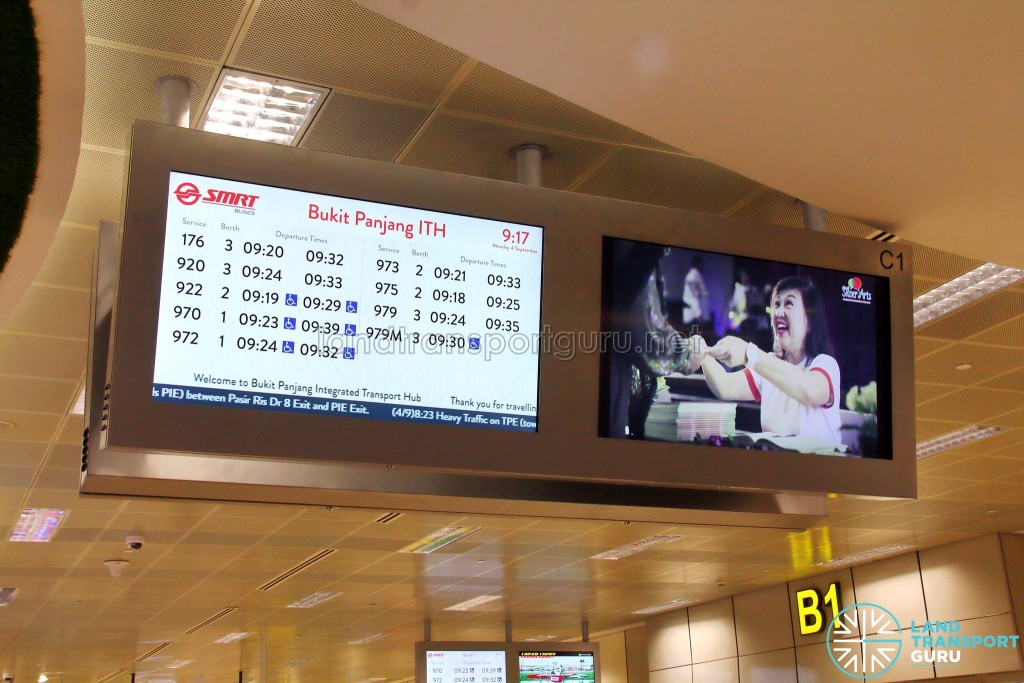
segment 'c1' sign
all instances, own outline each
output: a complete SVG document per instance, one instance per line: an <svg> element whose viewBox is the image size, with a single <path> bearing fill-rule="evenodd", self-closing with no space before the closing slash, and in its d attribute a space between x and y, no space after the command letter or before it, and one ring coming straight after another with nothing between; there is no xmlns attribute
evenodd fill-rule
<svg viewBox="0 0 1024 683"><path fill-rule="evenodd" d="M824 594L813 588L796 591L795 598L800 630L800 635L810 635L823 631L826 625L824 611L826 606L830 609L833 620L841 611L839 582L834 582L829 584Z"/></svg>

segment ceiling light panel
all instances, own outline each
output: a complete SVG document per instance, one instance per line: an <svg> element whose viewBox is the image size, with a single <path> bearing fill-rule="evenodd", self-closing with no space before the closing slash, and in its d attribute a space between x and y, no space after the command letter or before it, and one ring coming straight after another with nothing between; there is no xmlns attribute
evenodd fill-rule
<svg viewBox="0 0 1024 683"><path fill-rule="evenodd" d="M917 444L916 453L918 459L926 458L948 450L962 446L968 443L989 437L1001 432L1001 428L977 425L971 425L967 427Z"/></svg>
<svg viewBox="0 0 1024 683"><path fill-rule="evenodd" d="M65 516L65 511L56 509L28 508L21 512L19 519L10 535L9 540L15 542L49 542Z"/></svg>
<svg viewBox="0 0 1024 683"><path fill-rule="evenodd" d="M999 265L992 263L986 263L914 299L914 325L915 329L937 318L947 314L965 305L1024 279L1024 270Z"/></svg>
<svg viewBox="0 0 1024 683"><path fill-rule="evenodd" d="M221 638L214 641L215 643L222 644L228 644L237 642L245 639L251 636L251 632L234 632L226 635Z"/></svg>
<svg viewBox="0 0 1024 683"><path fill-rule="evenodd" d="M341 592L319 592L314 593L288 605L289 608L311 608L323 603L337 596Z"/></svg>
<svg viewBox="0 0 1024 683"><path fill-rule="evenodd" d="M402 548L398 552L409 553L428 554L479 531L481 527L444 527Z"/></svg>
<svg viewBox="0 0 1024 683"><path fill-rule="evenodd" d="M299 140L328 94L328 89L270 77L224 69L221 74L212 97L197 126L201 130L279 144L292 145Z"/></svg>
<svg viewBox="0 0 1024 683"><path fill-rule="evenodd" d="M13 600L18 590L17 588L0 588L0 607L4 607L10 604Z"/></svg>
<svg viewBox="0 0 1024 683"><path fill-rule="evenodd" d="M910 545L891 545L850 555L825 562L818 563L814 566L823 567L831 567L842 566L882 557L913 549Z"/></svg>
<svg viewBox="0 0 1024 683"><path fill-rule="evenodd" d="M640 615L647 615L654 614L682 607L691 604L696 601L690 599L677 599L668 602L634 611L633 614Z"/></svg>
<svg viewBox="0 0 1024 683"><path fill-rule="evenodd" d="M363 638L358 640L348 641L347 640L348 644L357 645L364 645L383 638L387 633L381 632Z"/></svg>
<svg viewBox="0 0 1024 683"><path fill-rule="evenodd" d="M456 604L446 608L445 611L467 611L496 600L500 600L503 596L499 595L481 595L476 597Z"/></svg>
<svg viewBox="0 0 1024 683"><path fill-rule="evenodd" d="M682 537L676 535L655 535L609 550L591 557L591 559L595 559L616 560L677 540Z"/></svg>

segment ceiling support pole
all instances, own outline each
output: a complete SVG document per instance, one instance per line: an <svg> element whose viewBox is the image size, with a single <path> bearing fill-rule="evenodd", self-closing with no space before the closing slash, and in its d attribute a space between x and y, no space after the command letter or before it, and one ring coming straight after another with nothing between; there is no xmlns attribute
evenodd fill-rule
<svg viewBox="0 0 1024 683"><path fill-rule="evenodd" d="M825 210L819 207L810 204L802 200L799 200L803 215L804 228L811 231L820 232L828 232L827 223L827 214Z"/></svg>
<svg viewBox="0 0 1024 683"><path fill-rule="evenodd" d="M547 155L548 149L541 145L529 143L518 146L512 150L515 154L517 169L517 183L536 187L542 186L542 159Z"/></svg>
<svg viewBox="0 0 1024 683"><path fill-rule="evenodd" d="M156 80L156 87L161 96L160 115L161 123L186 128L190 127L190 97L193 87L192 81L182 76L169 75L161 77Z"/></svg>
<svg viewBox="0 0 1024 683"><path fill-rule="evenodd" d="M423 626L423 631L424 635L423 637L424 641L428 642L432 640L431 629L431 619L424 619Z"/></svg>
<svg viewBox="0 0 1024 683"><path fill-rule="evenodd" d="M589 621L582 621L581 624L582 638L582 642L589 642Z"/></svg>
<svg viewBox="0 0 1024 683"><path fill-rule="evenodd" d="M512 620L506 620L504 626L505 624L505 638L506 642L512 642L513 638L512 633Z"/></svg>

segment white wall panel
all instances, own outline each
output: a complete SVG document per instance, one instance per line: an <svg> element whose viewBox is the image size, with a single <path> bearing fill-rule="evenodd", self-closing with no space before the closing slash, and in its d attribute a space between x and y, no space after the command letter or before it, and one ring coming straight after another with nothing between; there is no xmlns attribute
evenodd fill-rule
<svg viewBox="0 0 1024 683"><path fill-rule="evenodd" d="M693 676L691 666L680 666L671 668L656 670L650 672L650 683L693 683Z"/></svg>
<svg viewBox="0 0 1024 683"><path fill-rule="evenodd" d="M733 596L736 625L737 648L740 656L794 647L793 632L790 626L790 595L786 584L745 594Z"/></svg>
<svg viewBox="0 0 1024 683"><path fill-rule="evenodd" d="M738 657L740 683L798 683L794 648L790 647L785 649Z"/></svg>
<svg viewBox="0 0 1024 683"><path fill-rule="evenodd" d="M654 617L648 620L648 649L649 667L652 672L673 667L692 664L688 618L688 610L683 609ZM654 679L652 674L652 683Z"/></svg>
<svg viewBox="0 0 1024 683"><path fill-rule="evenodd" d="M600 645L600 657L601 679L602 683L629 683L628 678L626 661L625 638L624 632L617 632L592 639Z"/></svg>
<svg viewBox="0 0 1024 683"><path fill-rule="evenodd" d="M693 675L694 683L739 683L739 678L737 661L735 657L726 659L701 663L693 665Z"/></svg>
<svg viewBox="0 0 1024 683"><path fill-rule="evenodd" d="M938 679L962 675L969 673L980 673L1014 671L1024 668L1019 648L970 648L960 650L960 662L956 665L943 667L936 663L935 668ZM1011 613L995 616L961 621L961 629L958 635L967 636L1003 635L1015 633L1015 624Z"/></svg>
<svg viewBox="0 0 1024 683"><path fill-rule="evenodd" d="M911 619L919 625L927 620L921 576L916 552L904 555L853 568L853 576L858 602L876 604L892 612L899 621L902 628L910 628Z"/></svg>
<svg viewBox="0 0 1024 683"><path fill-rule="evenodd" d="M911 653L914 645L909 628L905 628L899 635L902 645L902 649L893 667L884 673L871 679L872 683L889 683L893 682L934 679L935 675L934 669L929 663L915 663L911 657Z"/></svg>
<svg viewBox="0 0 1024 683"><path fill-rule="evenodd" d="M840 671L830 659L824 642L796 648L798 683L849 683L863 679L850 676Z"/></svg>
<svg viewBox="0 0 1024 683"><path fill-rule="evenodd" d="M694 664L728 658L737 656L736 635L732 599L726 598L709 603L688 608L690 619L690 639Z"/></svg>
<svg viewBox="0 0 1024 683"><path fill-rule="evenodd" d="M1007 613L1011 611L1005 568L997 535L990 535L935 548L924 550L919 553L924 591L929 620L968 619Z"/></svg>

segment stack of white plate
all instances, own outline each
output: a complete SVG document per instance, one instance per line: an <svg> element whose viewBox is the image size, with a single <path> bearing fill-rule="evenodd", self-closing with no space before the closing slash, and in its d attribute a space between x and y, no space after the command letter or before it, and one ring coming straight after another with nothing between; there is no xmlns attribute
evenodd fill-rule
<svg viewBox="0 0 1024 683"><path fill-rule="evenodd" d="M679 402L678 407L676 425L676 441L692 441L697 434L703 440L711 436L728 437L735 435L736 403L720 402Z"/></svg>

